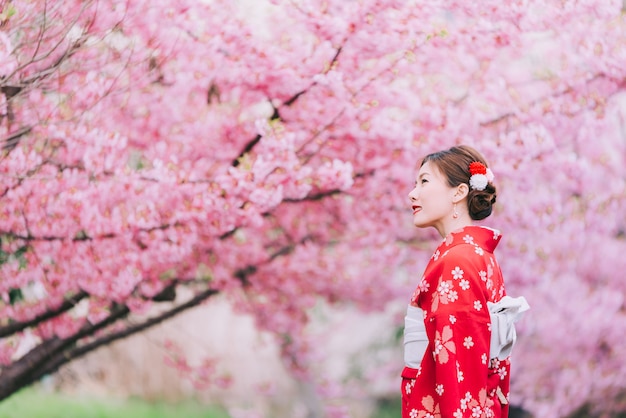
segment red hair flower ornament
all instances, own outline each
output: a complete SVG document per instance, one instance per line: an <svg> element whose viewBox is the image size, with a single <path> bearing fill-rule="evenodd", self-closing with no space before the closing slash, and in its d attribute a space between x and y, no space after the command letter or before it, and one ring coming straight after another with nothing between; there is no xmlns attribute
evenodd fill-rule
<svg viewBox="0 0 626 418"><path fill-rule="evenodd" d="M493 172L483 164L480 162L472 162L469 167L470 177L469 184L472 189L480 191L484 190L488 184L488 183L493 181L494 177Z"/></svg>

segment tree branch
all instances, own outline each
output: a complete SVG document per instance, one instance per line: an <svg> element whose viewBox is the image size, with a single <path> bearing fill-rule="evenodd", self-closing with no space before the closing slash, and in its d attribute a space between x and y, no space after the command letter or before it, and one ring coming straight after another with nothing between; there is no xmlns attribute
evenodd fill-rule
<svg viewBox="0 0 626 418"><path fill-rule="evenodd" d="M239 161L244 155L252 150L261 139L261 135L257 135L257 136L248 142L244 148L239 154L232 162L232 166L236 167L240 164ZM309 86L300 91L296 93L291 97L282 104L288 107L292 105L303 95L316 85L317 85L317 81L313 81ZM325 73L332 69L338 60L342 50L342 47L339 47L331 60ZM271 120L282 120L279 113L278 108L274 107L274 112L270 119Z"/></svg>
<svg viewBox="0 0 626 418"><path fill-rule="evenodd" d="M38 375L33 382L46 375L57 371L59 367L86 354L103 346L125 338L134 334L144 331L169 319L189 309L198 305L210 297L219 293L219 291L214 289L208 289L197 294L188 301L157 316L121 330L98 338L86 344L67 350L52 361L44 368L36 374Z"/></svg>
<svg viewBox="0 0 626 418"><path fill-rule="evenodd" d="M532 107L537 105L541 103L547 99L554 98L558 98L575 92L575 89L572 87L567 87L562 90L535 99L526 104L526 107ZM493 126L497 124L510 118L515 117L518 113L511 111L512 112L507 112L488 120L479 123L480 126L484 127L488 127ZM598 79L605 77L606 75L602 73L598 73L588 79L586 83L590 83ZM580 111L586 107L582 106Z"/></svg>
<svg viewBox="0 0 626 418"><path fill-rule="evenodd" d="M57 308L48 310L41 314L27 321L12 323L6 326L0 327L0 338L8 336L32 326L36 325L42 322L53 318L71 309L81 300L88 296L87 292L81 291L67 299L59 306Z"/></svg>
<svg viewBox="0 0 626 418"><path fill-rule="evenodd" d="M0 391L0 401L20 389L34 382L43 375L39 372L48 368L47 365L50 361L54 361L57 357L65 355L64 351L70 347L76 344L78 340L94 334L128 315L130 311L128 306L115 304L111 308L111 314L102 321L96 324L92 324L86 323L80 330L70 337L63 339L56 337L46 340L15 362L1 370Z"/></svg>
<svg viewBox="0 0 626 418"><path fill-rule="evenodd" d="M304 201L318 201L330 196L336 195L342 193L342 191L338 189L334 189L326 191L317 193L305 196L304 198L298 199L284 199L283 202L288 203L296 203Z"/></svg>
<svg viewBox="0 0 626 418"><path fill-rule="evenodd" d="M84 326L81 330L71 337L64 339L55 337L44 342L13 364L1 370L0 391L0 400L3 400L20 389L35 382L45 375L55 372L63 365L80 357L100 347L142 331L154 326L188 309L196 306L205 300L220 292L215 289L206 289L185 302L161 314L121 330L100 337L88 343L78 346L76 344L78 340L92 335L128 315L130 311L126 305L114 305L109 316L104 320L96 324Z"/></svg>
<svg viewBox="0 0 626 418"><path fill-rule="evenodd" d="M32 126L26 126L10 134L5 138L0 141L2 144L2 150L9 152L15 148L18 144L22 136L26 135L32 130Z"/></svg>

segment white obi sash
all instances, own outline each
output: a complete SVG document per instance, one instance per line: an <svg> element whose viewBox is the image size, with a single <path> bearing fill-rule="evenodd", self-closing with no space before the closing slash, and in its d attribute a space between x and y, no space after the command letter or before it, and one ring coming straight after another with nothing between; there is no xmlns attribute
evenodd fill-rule
<svg viewBox="0 0 626 418"><path fill-rule="evenodd" d="M420 308L409 305L407 311L405 318L404 339L404 361L406 366L412 368L417 369L420 365L428 344L428 339L425 328L424 319L424 311Z"/></svg>
<svg viewBox="0 0 626 418"><path fill-rule="evenodd" d="M516 340L516 332L514 323L520 319L523 313L530 309L526 299L522 296L515 298L508 296L504 296L498 303L487 302L488 308L490 313L491 323L490 359L496 358L502 360L506 359L511 353L514 344Z"/></svg>
<svg viewBox="0 0 626 418"><path fill-rule="evenodd" d="M495 358L502 360L506 359L511 353L512 348L516 340L516 333L514 323L518 321L523 313L530 308L524 297L513 298L505 295L498 303L487 302L491 320L490 359ZM428 345L428 339L425 328L424 319L424 311L409 304L405 318L404 339L404 362L407 367L417 369L420 365Z"/></svg>

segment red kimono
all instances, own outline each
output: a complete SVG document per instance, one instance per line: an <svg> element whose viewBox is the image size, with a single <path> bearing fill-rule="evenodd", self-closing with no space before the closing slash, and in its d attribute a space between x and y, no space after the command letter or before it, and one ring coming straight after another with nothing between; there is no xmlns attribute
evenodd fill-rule
<svg viewBox="0 0 626 418"><path fill-rule="evenodd" d="M411 304L423 309L428 345L419 368L405 367L402 373L402 418L508 418L508 400L510 373L509 357L505 360L489 359L491 326L487 302L497 302L506 294L501 272L493 253L501 237L499 231L479 226L470 226L450 233L434 253L411 300Z"/></svg>

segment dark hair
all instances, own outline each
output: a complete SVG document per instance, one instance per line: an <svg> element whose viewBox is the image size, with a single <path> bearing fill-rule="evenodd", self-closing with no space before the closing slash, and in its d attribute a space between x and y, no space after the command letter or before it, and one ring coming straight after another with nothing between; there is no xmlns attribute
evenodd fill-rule
<svg viewBox="0 0 626 418"><path fill-rule="evenodd" d="M473 148L465 145L453 147L447 150L437 152L427 155L422 161L421 166L428 162L436 166L447 179L450 187L456 187L462 183L469 184L470 177L469 166L472 162L480 162L488 167L486 161L482 155ZM496 188L490 181L483 191L475 190L470 187L468 195L468 208L470 217L474 220L483 220L491 214L493 205L496 201Z"/></svg>

